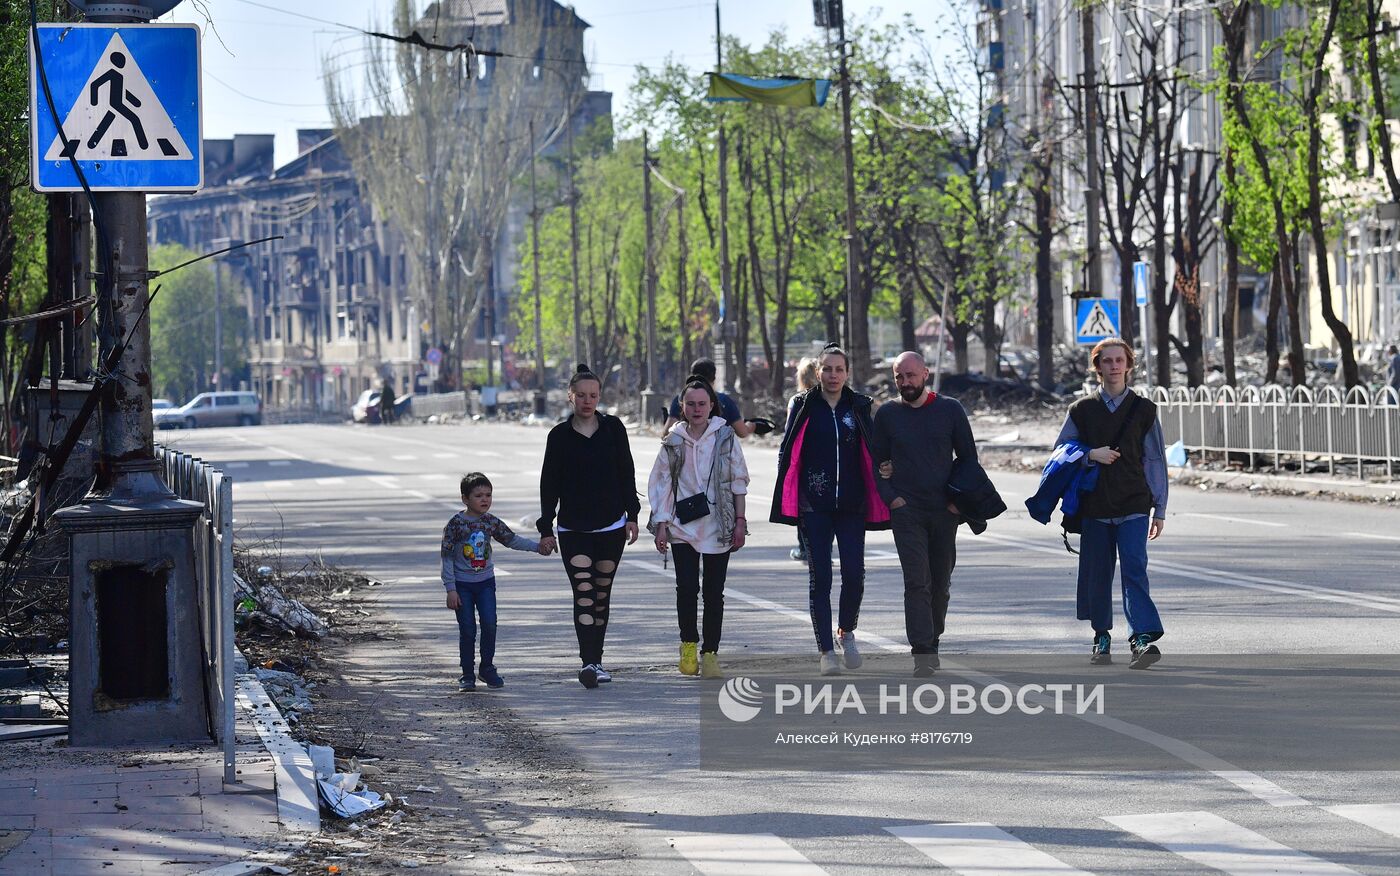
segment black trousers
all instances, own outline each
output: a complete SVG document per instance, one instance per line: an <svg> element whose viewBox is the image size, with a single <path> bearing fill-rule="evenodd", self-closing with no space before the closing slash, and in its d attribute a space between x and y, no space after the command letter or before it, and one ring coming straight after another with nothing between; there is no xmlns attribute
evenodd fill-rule
<svg viewBox="0 0 1400 876"><path fill-rule="evenodd" d="M906 633L913 653L937 653L940 639L944 631L950 596L951 575L956 563L956 536L959 518L943 509L931 511L906 506L891 511L892 530L904 577Z"/></svg>
<svg viewBox="0 0 1400 876"><path fill-rule="evenodd" d="M562 531L557 535L561 557L571 583L574 620L582 665L601 664L611 601L610 596L614 577L626 540L626 529L620 528L604 532L584 532Z"/></svg>
<svg viewBox="0 0 1400 876"><path fill-rule="evenodd" d="M717 652L722 632L724 605L724 589L730 553L702 554L689 544L682 542L673 542L672 549L676 570L676 598L678 623L682 642L700 642L701 652ZM697 628L697 598L703 594L703 639ZM703 584L701 569L703 561Z"/></svg>

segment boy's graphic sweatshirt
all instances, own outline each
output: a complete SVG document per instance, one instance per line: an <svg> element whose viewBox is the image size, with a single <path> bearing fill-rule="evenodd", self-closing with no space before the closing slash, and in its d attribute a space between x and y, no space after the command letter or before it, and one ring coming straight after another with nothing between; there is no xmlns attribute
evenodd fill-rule
<svg viewBox="0 0 1400 876"><path fill-rule="evenodd" d="M491 542L492 538L511 549L526 551L538 551L539 543L515 533L500 519L489 513L474 517L464 510L454 515L444 528L441 550L441 578L446 590L454 590L457 583L479 583L494 577Z"/></svg>

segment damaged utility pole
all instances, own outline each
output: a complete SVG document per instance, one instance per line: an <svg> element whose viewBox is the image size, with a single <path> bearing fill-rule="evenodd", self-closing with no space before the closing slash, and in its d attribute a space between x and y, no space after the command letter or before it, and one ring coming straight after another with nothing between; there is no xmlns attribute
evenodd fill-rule
<svg viewBox="0 0 1400 876"><path fill-rule="evenodd" d="M95 746L208 738L212 726L201 633L222 610L232 614L231 599L202 587L194 556L193 528L204 504L178 499L166 484L154 452L152 406L146 190L193 191L203 185L198 100L198 29L187 25L148 25L180 0L144 0L140 3L69 1L88 14L89 24L57 35L45 27L36 30L32 60L36 74L35 115L35 187L46 192L90 192L97 243L95 258L99 359L108 373L99 376L100 446L94 487L81 502L54 513L54 523L70 535L70 741ZM76 57L97 57L95 69L74 72ZM196 98L182 100L192 80ZM95 112L78 112L88 101ZM156 156L171 161L138 161Z"/></svg>

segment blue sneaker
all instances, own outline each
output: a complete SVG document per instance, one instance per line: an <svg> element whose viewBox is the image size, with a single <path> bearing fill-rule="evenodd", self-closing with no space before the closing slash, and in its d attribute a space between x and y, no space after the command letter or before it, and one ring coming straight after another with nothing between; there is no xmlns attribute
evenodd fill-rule
<svg viewBox="0 0 1400 876"><path fill-rule="evenodd" d="M1111 643L1111 637L1109 633L1103 632L1095 635L1091 653L1091 665L1104 665L1113 663L1110 651Z"/></svg>
<svg viewBox="0 0 1400 876"><path fill-rule="evenodd" d="M470 675L465 674L459 677L458 684L458 688L459 692L468 692L475 691L476 688L475 679Z"/></svg>
<svg viewBox="0 0 1400 876"><path fill-rule="evenodd" d="M1152 643L1153 635L1149 633L1140 633L1130 637L1130 645L1133 655L1129 665L1129 669L1147 669L1161 659L1161 653L1158 647Z"/></svg>
<svg viewBox="0 0 1400 876"><path fill-rule="evenodd" d="M479 670L478 677L491 689L501 689L504 685L504 681L494 666L484 666Z"/></svg>

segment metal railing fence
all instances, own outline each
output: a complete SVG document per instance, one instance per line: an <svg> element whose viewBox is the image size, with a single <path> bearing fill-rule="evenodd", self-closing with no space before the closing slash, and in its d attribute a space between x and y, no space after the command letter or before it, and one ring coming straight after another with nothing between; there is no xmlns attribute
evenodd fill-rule
<svg viewBox="0 0 1400 876"><path fill-rule="evenodd" d="M1360 477L1368 465L1383 465L1387 476L1393 478L1400 472L1400 394L1388 386L1373 392L1360 385L1344 392L1332 386L1315 391L1303 386L1288 388L1270 385L1237 390L1229 386L1138 390L1157 405L1166 443L1181 441L1188 450L1247 454L1249 470L1254 470L1257 458L1272 458L1275 468L1296 457L1300 465L1309 457L1326 459L1329 473L1335 473L1338 463L1355 464Z"/></svg>
<svg viewBox="0 0 1400 876"><path fill-rule="evenodd" d="M232 478L189 454L158 445L155 453L162 464L166 484L179 498L202 503L205 509L196 522L194 546L203 663L210 725L223 748L225 782L236 782L235 763L234 597Z"/></svg>

